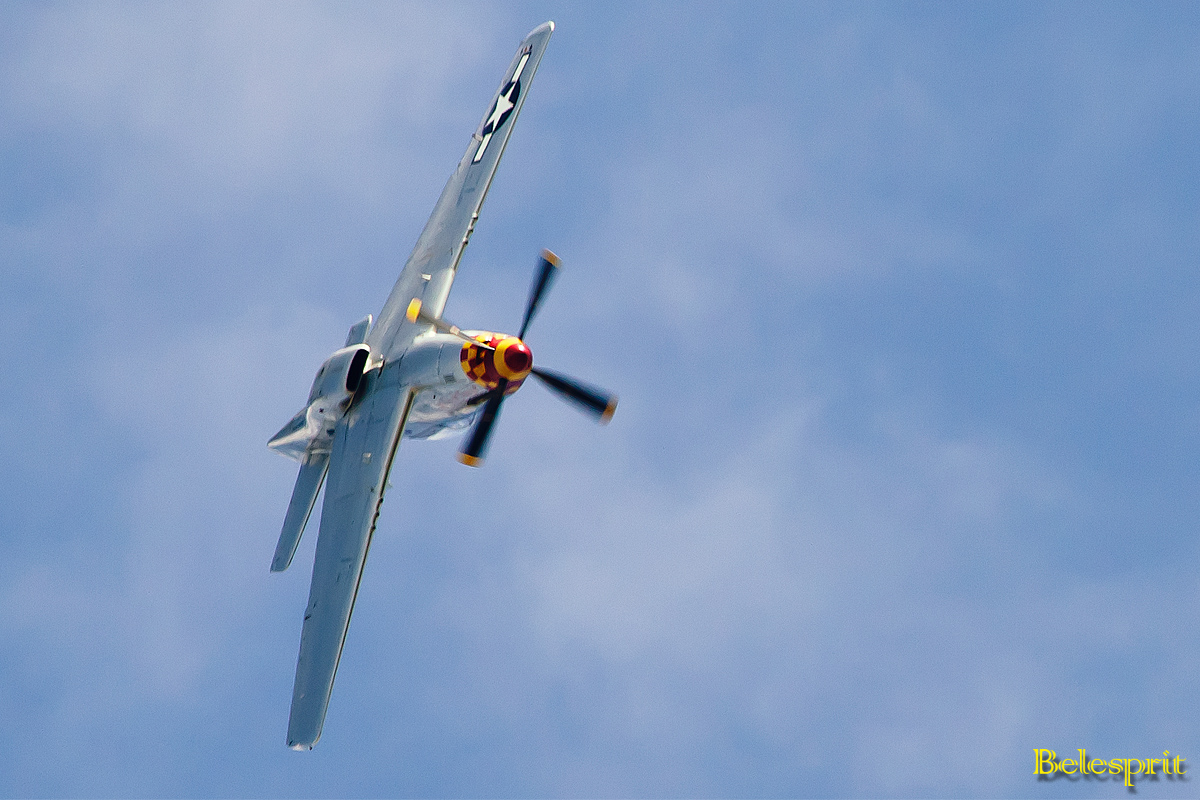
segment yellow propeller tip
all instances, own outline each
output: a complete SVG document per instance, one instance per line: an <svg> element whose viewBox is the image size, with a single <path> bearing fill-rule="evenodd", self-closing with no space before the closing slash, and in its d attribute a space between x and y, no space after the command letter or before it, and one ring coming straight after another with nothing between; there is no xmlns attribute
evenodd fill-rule
<svg viewBox="0 0 1200 800"><path fill-rule="evenodd" d="M555 267L560 267L560 258L553 252L547 249L543 249L542 254L543 258Z"/></svg>
<svg viewBox="0 0 1200 800"><path fill-rule="evenodd" d="M472 467L479 467L483 462L483 458L459 452L457 456L458 460L465 465Z"/></svg>
<svg viewBox="0 0 1200 800"><path fill-rule="evenodd" d="M617 406L618 398L613 397L607 405L600 418L601 424L606 424L611 421Z"/></svg>
<svg viewBox="0 0 1200 800"><path fill-rule="evenodd" d="M422 303L420 299L414 298L409 305L406 312L406 318L411 322L416 322L421 311Z"/></svg>

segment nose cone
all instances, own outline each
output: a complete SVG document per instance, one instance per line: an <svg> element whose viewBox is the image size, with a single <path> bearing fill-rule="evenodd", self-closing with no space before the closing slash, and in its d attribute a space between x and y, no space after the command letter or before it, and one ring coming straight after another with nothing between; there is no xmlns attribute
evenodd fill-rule
<svg viewBox="0 0 1200 800"><path fill-rule="evenodd" d="M528 375L533 365L532 353L524 342L514 337L509 337L502 340L497 347L495 354L495 364L497 372L503 377L511 381L521 380Z"/></svg>
<svg viewBox="0 0 1200 800"><path fill-rule="evenodd" d="M468 377L476 383L489 389L496 389L502 379L508 381L506 395L515 392L530 373L533 365L532 355L528 347L517 337L484 332L474 336L478 341L495 349L487 349L470 344L464 344L460 356L462 368Z"/></svg>

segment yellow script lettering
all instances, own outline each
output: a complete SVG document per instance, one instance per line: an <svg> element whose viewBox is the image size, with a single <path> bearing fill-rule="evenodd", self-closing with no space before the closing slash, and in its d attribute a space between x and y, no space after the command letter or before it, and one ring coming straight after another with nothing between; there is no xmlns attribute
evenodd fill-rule
<svg viewBox="0 0 1200 800"><path fill-rule="evenodd" d="M1056 770L1056 752L1051 750L1043 749L1035 749L1035 760L1036 758L1035 771L1035 775L1048 775L1053 774ZM1043 769L1044 766L1049 769Z"/></svg>

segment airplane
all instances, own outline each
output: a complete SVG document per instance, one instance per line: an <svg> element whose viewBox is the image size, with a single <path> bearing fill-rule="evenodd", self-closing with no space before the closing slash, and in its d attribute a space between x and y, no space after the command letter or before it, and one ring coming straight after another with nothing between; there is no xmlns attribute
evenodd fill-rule
<svg viewBox="0 0 1200 800"><path fill-rule="evenodd" d="M301 463L271 567L273 573L289 567L323 483L325 491L308 602L305 612L286 742L294 750L311 750L320 737L339 660L393 460L401 438L436 439L472 428L457 458L468 466L480 466L502 405L531 376L602 423L615 412L617 396L573 378L535 365L524 337L561 264L557 256L543 250L518 335L462 329L440 317L478 214L555 24L547 21L523 39L484 117L447 184L377 320L367 316L350 328L345 345L324 361L313 382L307 403L268 443L269 448Z"/></svg>

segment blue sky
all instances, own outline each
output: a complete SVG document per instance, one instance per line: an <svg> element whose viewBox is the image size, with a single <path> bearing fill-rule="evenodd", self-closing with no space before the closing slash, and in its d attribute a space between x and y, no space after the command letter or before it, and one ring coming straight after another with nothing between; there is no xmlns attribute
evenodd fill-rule
<svg viewBox="0 0 1200 800"><path fill-rule="evenodd" d="M829 4L628 6L529 4L6 4L0 15L0 360L9 424L0 480L0 794L8 796L1125 796L1118 784L1033 780L1033 747L1147 759L1167 750L1200 763L1197 535L1200 422L1200 196L1200 14L1192 4ZM555 249L566 267L528 339L537 360L618 391L622 407L602 429L534 385L507 403L484 470L458 466L453 442L406 442L397 459L320 745L305 755L284 749L288 705L315 537L306 538L287 574L267 572L295 470L264 444L303 402L314 371L364 313L377 313L521 36L546 18L558 25L461 268L446 315L463 326L515 329L539 248ZM1194 796L1193 783L1141 784L1139 796Z"/></svg>

